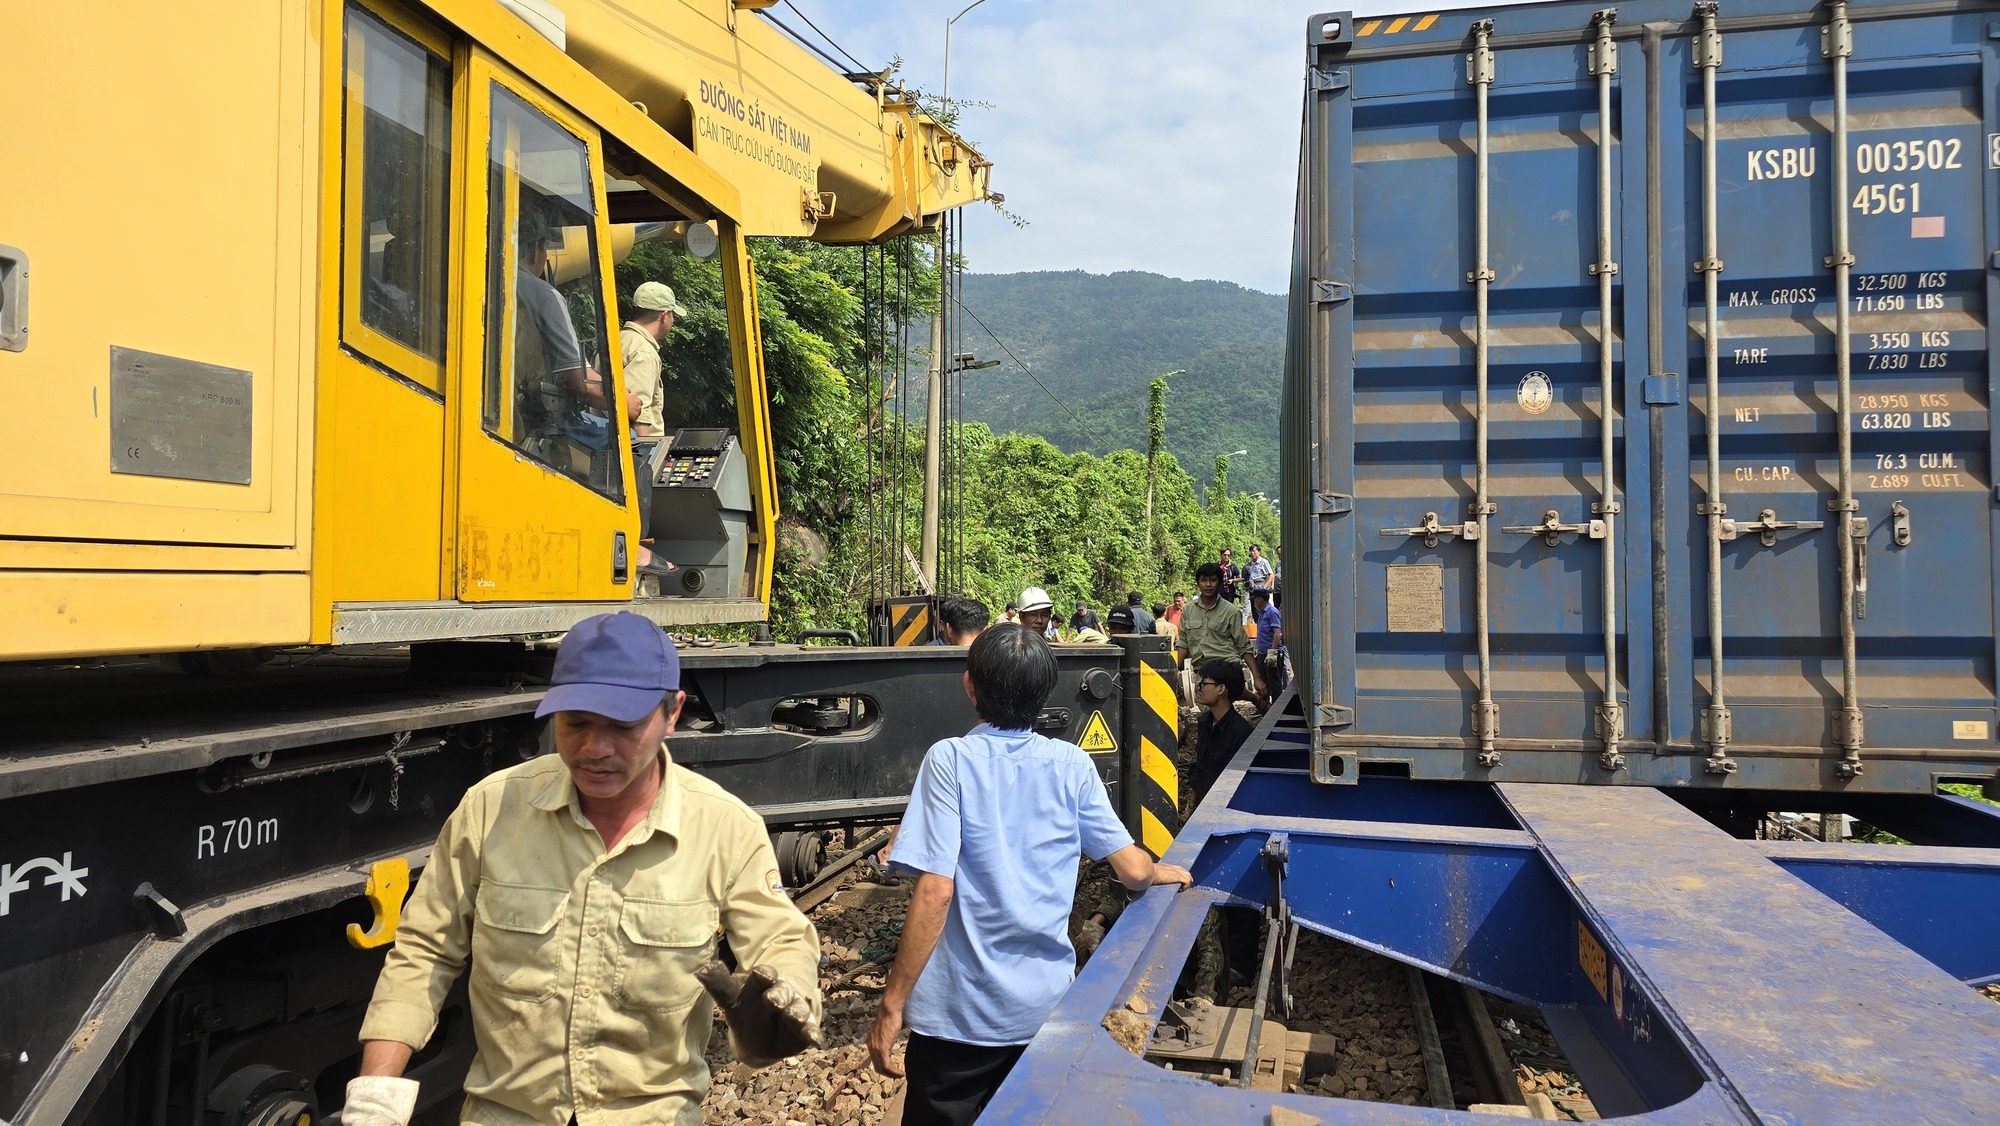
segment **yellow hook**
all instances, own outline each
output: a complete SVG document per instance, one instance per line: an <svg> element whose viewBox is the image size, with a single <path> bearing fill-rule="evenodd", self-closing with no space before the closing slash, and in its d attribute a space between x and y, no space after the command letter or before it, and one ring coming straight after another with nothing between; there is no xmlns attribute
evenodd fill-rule
<svg viewBox="0 0 2000 1126"><path fill-rule="evenodd" d="M347 941L357 949L372 949L392 943L395 939L403 903L411 886L408 861L400 857L376 862L372 867L363 893L374 909L374 921L366 931L359 924L349 924L346 928Z"/></svg>

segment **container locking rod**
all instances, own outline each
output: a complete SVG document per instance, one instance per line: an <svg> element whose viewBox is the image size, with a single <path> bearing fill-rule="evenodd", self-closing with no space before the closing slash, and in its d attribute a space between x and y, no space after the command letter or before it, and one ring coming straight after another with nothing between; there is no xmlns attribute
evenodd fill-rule
<svg viewBox="0 0 2000 1126"><path fill-rule="evenodd" d="M1710 745L1705 770L1712 774L1733 774L1738 766L1727 754L1732 725L1727 699L1724 653L1721 550L1727 506L1723 499L1720 454L1721 403L1719 365L1718 282L1723 265L1718 252L1716 72L1722 59L1722 40L1717 26L1718 6L1712 1L1695 5L1702 25L1694 44L1693 63L1703 74L1703 171L1702 176L1703 258L1693 266L1704 277L1704 350L1706 381L1705 433L1706 441L1706 501L1696 509L1707 517L1708 620L1710 640L1710 703L1702 715L1702 738Z"/></svg>
<svg viewBox="0 0 2000 1126"><path fill-rule="evenodd" d="M1829 0L1830 21L1821 31L1821 54L1831 61L1833 84L1833 251L1824 261L1834 271L1836 310L1835 356L1837 380L1838 496L1827 505L1835 514L1841 590L1842 704L1833 721L1834 740L1842 755L1836 769L1841 779L1853 779L1864 771L1859 752L1864 743L1864 724L1858 688L1856 621L1865 604L1865 589L1860 571L1860 553L1865 550L1866 524L1862 525L1858 542L1850 527L1859 506L1853 490L1850 284L1856 258L1851 249L1848 208L1848 128L1847 69L1852 50L1852 29L1845 0Z"/></svg>
<svg viewBox="0 0 2000 1126"><path fill-rule="evenodd" d="M1496 509L1489 496L1488 468L1489 288L1496 275L1490 263L1489 212L1489 91L1496 72L1490 41L1495 22L1485 19L1473 22L1474 49L1467 57L1467 77L1476 94L1476 264L1466 279L1475 286L1475 430L1476 438L1475 497L1468 512L1477 527L1475 555L1476 624L1479 694L1472 716L1473 732L1479 742L1478 764L1489 769L1501 765L1496 745L1499 723L1498 706L1493 697L1490 637L1491 630L1487 522Z"/></svg>
<svg viewBox="0 0 2000 1126"><path fill-rule="evenodd" d="M1617 70L1618 49L1611 30L1616 20L1616 9L1603 9L1592 16L1598 34L1590 56L1590 69L1598 82L1598 256L1590 271L1596 275L1599 289L1600 465L1599 499L1592 511L1600 517L1602 532L1601 589L1604 656L1604 698L1596 713L1595 731L1603 744L1598 764L1606 771L1617 771L1626 764L1621 748L1625 727L1624 709L1619 698L1617 658L1616 516L1620 509L1615 492L1614 410L1613 279L1619 268L1613 257L1612 197L1612 82Z"/></svg>

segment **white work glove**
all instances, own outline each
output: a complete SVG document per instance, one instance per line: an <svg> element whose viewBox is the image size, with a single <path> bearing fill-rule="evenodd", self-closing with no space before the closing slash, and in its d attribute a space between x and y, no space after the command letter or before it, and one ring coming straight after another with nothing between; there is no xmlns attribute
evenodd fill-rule
<svg viewBox="0 0 2000 1126"><path fill-rule="evenodd" d="M413 1114L420 1087L417 1080L384 1076L361 1076L349 1081L346 1090L346 1098L341 1117L342 1126L407 1126Z"/></svg>

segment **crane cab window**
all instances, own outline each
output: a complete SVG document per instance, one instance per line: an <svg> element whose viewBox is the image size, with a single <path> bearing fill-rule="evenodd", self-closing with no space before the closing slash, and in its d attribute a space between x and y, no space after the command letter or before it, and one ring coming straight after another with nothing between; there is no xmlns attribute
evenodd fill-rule
<svg viewBox="0 0 2000 1126"><path fill-rule="evenodd" d="M482 420L486 432L545 466L622 503L621 455L629 407L612 384L607 337L589 145L506 87L493 86L489 159L487 349Z"/></svg>
<svg viewBox="0 0 2000 1126"><path fill-rule="evenodd" d="M643 403L639 423L654 434L671 435L685 427L720 427L734 430L737 423L732 331L717 235L713 224L672 218L613 227L613 250L631 246L619 259L615 274L622 321L620 337L628 388ZM675 307L663 310L647 308L664 300L669 293Z"/></svg>
<svg viewBox="0 0 2000 1126"><path fill-rule="evenodd" d="M443 55L369 11L350 6L345 14L342 337L349 345L400 376L441 394L446 321L451 117L451 66Z"/></svg>

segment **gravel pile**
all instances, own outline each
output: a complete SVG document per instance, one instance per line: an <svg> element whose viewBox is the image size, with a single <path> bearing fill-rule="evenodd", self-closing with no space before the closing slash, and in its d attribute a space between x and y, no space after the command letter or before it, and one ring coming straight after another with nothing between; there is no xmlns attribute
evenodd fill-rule
<svg viewBox="0 0 2000 1126"><path fill-rule="evenodd" d="M1302 1093L1410 1105L1428 1105L1426 1081L1414 1016L1401 965L1379 955L1310 931L1301 931L1290 984L1295 1005L1291 1018L1283 1021L1288 1030L1330 1033L1336 1037L1336 1068L1293 1089ZM1247 1006L1254 1000L1254 987L1235 990L1229 1003Z"/></svg>
<svg viewBox="0 0 2000 1126"><path fill-rule="evenodd" d="M810 914L820 934L822 957L820 984L825 994L822 1047L756 1072L730 1061L726 1029L717 1015L708 1056L713 1076L703 1107L704 1123L756 1123L771 1126L870 1126L884 1122L904 1083L875 1073L869 1062L866 1039L901 929L911 881L886 886L850 878L842 891Z"/></svg>

